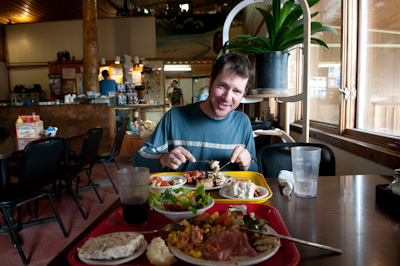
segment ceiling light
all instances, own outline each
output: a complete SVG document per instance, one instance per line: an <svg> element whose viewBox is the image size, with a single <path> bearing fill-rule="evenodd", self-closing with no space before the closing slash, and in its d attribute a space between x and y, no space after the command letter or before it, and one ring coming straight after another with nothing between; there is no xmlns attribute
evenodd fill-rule
<svg viewBox="0 0 400 266"><path fill-rule="evenodd" d="M190 65L164 65L164 71L190 71L192 70Z"/></svg>
<svg viewBox="0 0 400 266"><path fill-rule="evenodd" d="M116 56L115 59L115 64L120 64L120 56Z"/></svg>

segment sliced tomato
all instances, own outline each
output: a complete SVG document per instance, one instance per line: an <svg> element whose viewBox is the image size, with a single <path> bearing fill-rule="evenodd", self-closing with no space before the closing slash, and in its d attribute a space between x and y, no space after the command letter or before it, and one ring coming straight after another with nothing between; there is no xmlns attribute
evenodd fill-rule
<svg viewBox="0 0 400 266"><path fill-rule="evenodd" d="M164 186L162 187L166 186L170 186L170 183L166 181L161 181L161 186Z"/></svg>
<svg viewBox="0 0 400 266"><path fill-rule="evenodd" d="M170 204L166 202L164 202L163 205L164 206L166 210L175 211L187 211L187 209L179 205L175 204Z"/></svg>

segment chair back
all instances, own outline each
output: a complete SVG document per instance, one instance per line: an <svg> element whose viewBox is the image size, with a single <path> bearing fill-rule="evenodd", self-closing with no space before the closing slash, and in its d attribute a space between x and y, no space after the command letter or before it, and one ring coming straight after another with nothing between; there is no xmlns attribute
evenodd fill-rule
<svg viewBox="0 0 400 266"><path fill-rule="evenodd" d="M96 158L102 135L104 129L100 128L91 128L93 129L89 129L85 136L83 143L81 152L79 157L78 166L79 169L83 169L86 165L90 165L90 167L92 167Z"/></svg>
<svg viewBox="0 0 400 266"><path fill-rule="evenodd" d="M122 123L118 131L117 132L116 136L111 153L111 158L114 157L118 156L118 155L120 152L125 134L126 134L127 127L127 123L126 121Z"/></svg>
<svg viewBox="0 0 400 266"><path fill-rule="evenodd" d="M289 148L299 146L310 146L317 147L321 148L321 159L319 173L320 176L335 176L335 157L334 153L327 145L316 143L275 143L264 146L257 155L259 171L266 177L278 177L280 171L285 170L292 171L291 150Z"/></svg>
<svg viewBox="0 0 400 266"><path fill-rule="evenodd" d="M16 195L16 199L21 200L37 192L41 192L44 186L51 184L55 185L61 166L61 162L65 160L66 152L66 141L60 137L53 137L51 138L45 138L33 141L28 144L23 151L22 158L21 174L19 175L18 187Z"/></svg>
<svg viewBox="0 0 400 266"><path fill-rule="evenodd" d="M265 135L261 136L256 136L254 137L256 152L257 155L259 151L259 150L266 145L270 144L271 138L272 137L268 135ZM273 127L270 123L266 122L262 122L264 123L253 123L252 125L252 129L253 131L258 129L269 130L273 129Z"/></svg>

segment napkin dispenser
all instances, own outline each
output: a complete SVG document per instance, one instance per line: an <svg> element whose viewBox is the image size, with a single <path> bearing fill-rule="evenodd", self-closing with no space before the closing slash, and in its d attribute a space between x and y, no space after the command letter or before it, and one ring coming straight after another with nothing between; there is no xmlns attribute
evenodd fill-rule
<svg viewBox="0 0 400 266"><path fill-rule="evenodd" d="M400 196L395 194L391 191L386 189L388 186L388 184L383 184L379 185L376 185L376 203L378 207L392 214L400 217Z"/></svg>

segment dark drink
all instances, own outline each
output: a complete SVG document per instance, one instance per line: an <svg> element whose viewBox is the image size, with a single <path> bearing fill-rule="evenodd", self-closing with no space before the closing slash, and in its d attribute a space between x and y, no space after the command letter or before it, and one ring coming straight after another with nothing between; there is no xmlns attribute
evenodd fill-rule
<svg viewBox="0 0 400 266"><path fill-rule="evenodd" d="M140 204L130 204L122 203L123 212L124 220L126 224L139 224L147 221L148 219L148 201L145 202Z"/></svg>

